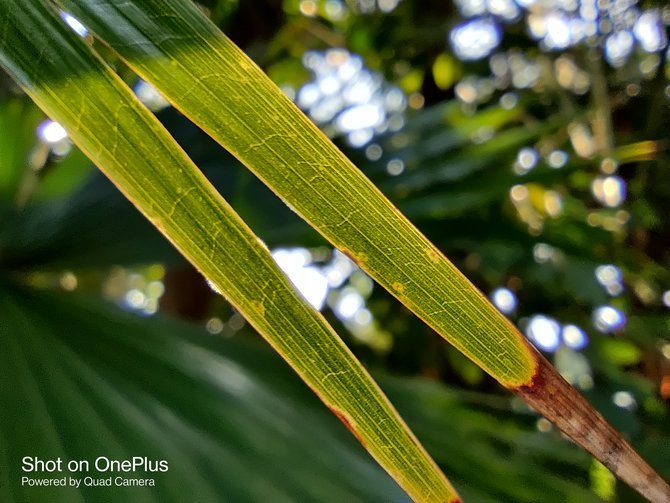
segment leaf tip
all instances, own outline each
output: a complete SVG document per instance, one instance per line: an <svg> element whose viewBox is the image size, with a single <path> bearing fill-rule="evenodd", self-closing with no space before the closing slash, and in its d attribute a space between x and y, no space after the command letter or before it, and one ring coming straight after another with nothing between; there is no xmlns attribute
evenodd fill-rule
<svg viewBox="0 0 670 503"><path fill-rule="evenodd" d="M670 486L639 455L623 437L595 410L591 404L556 371L546 359L538 355L538 365L529 383L512 389L530 405L556 425L579 445L599 460L621 479L649 500L658 503L670 501Z"/></svg>

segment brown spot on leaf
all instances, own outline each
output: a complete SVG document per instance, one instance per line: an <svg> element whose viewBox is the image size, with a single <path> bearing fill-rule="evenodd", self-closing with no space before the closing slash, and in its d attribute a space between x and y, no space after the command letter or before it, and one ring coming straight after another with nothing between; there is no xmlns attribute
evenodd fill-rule
<svg viewBox="0 0 670 503"><path fill-rule="evenodd" d="M352 261L362 268L367 259L367 255L363 253L356 253L352 251L345 248L340 248L341 253L342 253Z"/></svg>
<svg viewBox="0 0 670 503"><path fill-rule="evenodd" d="M434 263L439 263L441 258L440 253L435 250L431 248L429 248L426 253L430 261Z"/></svg>
<svg viewBox="0 0 670 503"><path fill-rule="evenodd" d="M252 301L252 305L254 309L260 316L264 316L265 314L265 307L262 301Z"/></svg>
<svg viewBox="0 0 670 503"><path fill-rule="evenodd" d="M345 415L340 411L333 407L328 406L332 413L339 419L365 448L365 443L356 430Z"/></svg>

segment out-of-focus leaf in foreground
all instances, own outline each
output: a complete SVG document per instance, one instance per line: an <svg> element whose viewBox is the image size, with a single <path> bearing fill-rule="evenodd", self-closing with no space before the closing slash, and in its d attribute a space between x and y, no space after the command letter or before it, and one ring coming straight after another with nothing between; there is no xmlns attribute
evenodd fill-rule
<svg viewBox="0 0 670 503"><path fill-rule="evenodd" d="M563 380L555 370L471 284L283 94L244 53L229 40L190 2L132 1L111 0L92 3L81 0L59 0L61 5L80 19L124 58L142 78L154 84L175 106L229 150L333 244L353 258L368 273L445 338L505 386L513 390L638 491L655 501L670 500L670 488L578 392Z"/></svg>
<svg viewBox="0 0 670 503"><path fill-rule="evenodd" d="M227 340L186 324L161 317L144 319L80 297L40 293L3 285L0 289L0 308L4 316L0 329L0 453L0 499L59 502L116 500L181 502L230 500L239 501L408 501L400 489L385 475L279 358L254 342L238 338ZM442 466L457 476L463 496L474 501L595 501L577 474L588 466L589 457L508 418L509 411L430 382L381 377L381 382ZM169 461L169 472L155 476L157 487L131 488L26 488L12 475L24 455L94 460L101 455L123 459L139 454ZM469 447L458 456L448 454L466 442Z"/></svg>
<svg viewBox="0 0 670 503"><path fill-rule="evenodd" d="M64 299L5 287L0 292L0 309L4 315L0 328L0 436L2 443L1 501L101 501L107 498L132 501L215 501L224 499L263 501L340 501L353 499L404 501L403 493L350 441L297 380L268 352L214 338L185 324L166 320L143 320L119 310L71 298ZM157 487L118 487L46 488L22 486L16 473L24 455L46 459L83 459L92 462L100 455L113 459L129 459L138 455L168 460L169 472L154 474ZM340 476L352 469L357 477ZM91 477L106 478L92 469Z"/></svg>
<svg viewBox="0 0 670 503"><path fill-rule="evenodd" d="M4 0L0 2L3 30L0 42L0 62L35 101L67 130L72 140L170 240L269 342L291 365L321 399L342 421L409 495L418 501L455 501L458 496L439 469L404 423L380 389L321 315L300 296L274 261L267 249L216 191L159 122L136 98L128 87L64 24L50 4L40 1L27 3Z"/></svg>

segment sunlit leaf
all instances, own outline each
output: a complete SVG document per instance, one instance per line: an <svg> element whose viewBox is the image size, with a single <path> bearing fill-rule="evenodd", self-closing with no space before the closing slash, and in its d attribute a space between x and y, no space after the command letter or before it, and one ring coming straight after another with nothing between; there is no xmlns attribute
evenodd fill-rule
<svg viewBox="0 0 670 503"><path fill-rule="evenodd" d="M424 237L334 145L327 140L250 59L189 2L131 2L116 0L92 3L79 0L63 0L59 3L78 17L125 58L141 77L155 85L174 105L243 162L316 229L440 334L504 385L520 395L635 488L653 499L670 498L670 487L649 467L608 423L551 366L439 251Z"/></svg>
<svg viewBox="0 0 670 503"><path fill-rule="evenodd" d="M503 384L519 394L632 485L655 500L667 496L670 490L588 403L582 399L526 341L416 229L412 227L360 172L301 115L269 80L190 3L83 2L62 2L127 59L143 78L156 84L179 108L236 155L327 238L345 252L418 315ZM194 199L190 191L182 193L175 202L169 198L157 199L158 207L166 202L168 217L181 211L184 199ZM165 226L155 205L149 216L158 227ZM69 125L79 129L82 124L71 118ZM189 215L202 223L205 214ZM129 177L135 185L142 177ZM188 191L193 180L185 180ZM141 194L129 194L136 201ZM189 258L198 264L197 254Z"/></svg>
<svg viewBox="0 0 670 503"><path fill-rule="evenodd" d="M449 501L457 499L456 493L393 408L376 384L319 313L297 294L266 248L220 196L152 114L134 97L130 89L90 51L88 46L64 25L51 7L43 2L19 3L7 0L1 1L4 31L0 46L0 62L35 101L66 129L72 140L126 195L245 317L292 366L322 400L351 430L377 460L414 499L425 501Z"/></svg>

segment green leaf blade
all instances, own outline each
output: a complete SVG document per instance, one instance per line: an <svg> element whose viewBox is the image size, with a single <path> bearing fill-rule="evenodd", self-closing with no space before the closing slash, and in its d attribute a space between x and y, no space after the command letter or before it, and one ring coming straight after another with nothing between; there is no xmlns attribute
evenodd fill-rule
<svg viewBox="0 0 670 503"><path fill-rule="evenodd" d="M355 260L368 273L436 331L506 387L514 391L637 490L656 502L670 499L670 487L554 368L527 342L515 327L476 289L286 97L255 64L188 1L175 2L110 0L92 3L81 0L57 0L117 51L140 76L157 87L177 108L231 152L335 246ZM566 411L556 405L569 404Z"/></svg>
<svg viewBox="0 0 670 503"><path fill-rule="evenodd" d="M290 101L276 87L257 66L188 2L165 3L154 1L131 4L115 1L94 3L66 0L59 3L86 23L125 58L144 79L156 85L171 102L251 169L276 193L322 234L439 333L503 384L511 388L530 382L537 365L533 353L517 331L473 286Z"/></svg>
<svg viewBox="0 0 670 503"><path fill-rule="evenodd" d="M265 247L218 194L162 126L136 99L122 81L99 61L45 3L2 0L2 37L0 41L0 62L39 105L68 131L71 138L172 242L228 299L294 368L322 400L356 434L367 449L410 495L418 501L451 501L457 499L455 491L398 415L379 388L319 313L313 310L294 290Z"/></svg>

